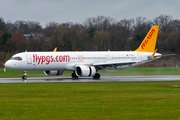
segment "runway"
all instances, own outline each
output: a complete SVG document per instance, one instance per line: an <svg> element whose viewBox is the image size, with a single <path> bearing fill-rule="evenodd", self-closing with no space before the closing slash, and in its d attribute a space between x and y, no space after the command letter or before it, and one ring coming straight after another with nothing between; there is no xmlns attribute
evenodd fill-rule
<svg viewBox="0 0 180 120"><path fill-rule="evenodd" d="M100 78L100 80L95 80L92 78L85 78L73 79L69 77L45 77L33 78L29 78L25 81L21 81L23 80L20 78L0 78L0 83L44 83L53 82L51 83L56 82L71 82L69 83L78 82L123 82L128 81L126 82L131 81L180 81L180 75L166 75L168 76L162 75L164 76L105 76Z"/></svg>

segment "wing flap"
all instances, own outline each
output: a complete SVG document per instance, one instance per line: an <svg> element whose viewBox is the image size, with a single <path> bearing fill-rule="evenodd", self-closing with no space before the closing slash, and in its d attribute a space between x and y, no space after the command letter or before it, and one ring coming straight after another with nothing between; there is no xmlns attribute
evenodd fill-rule
<svg viewBox="0 0 180 120"><path fill-rule="evenodd" d="M126 65L130 65L134 63L141 62L140 60L135 60L137 61L121 61L123 62L119 61L108 61L104 62L94 63L93 66L113 66L111 67L117 66Z"/></svg>

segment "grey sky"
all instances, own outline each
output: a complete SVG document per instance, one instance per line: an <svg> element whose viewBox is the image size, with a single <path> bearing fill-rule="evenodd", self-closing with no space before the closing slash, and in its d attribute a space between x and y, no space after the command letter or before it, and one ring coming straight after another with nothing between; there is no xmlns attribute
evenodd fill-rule
<svg viewBox="0 0 180 120"><path fill-rule="evenodd" d="M151 20L157 17L161 14L167 15L171 15L174 19L179 19L180 21L180 16L179 12L180 10L179 3L180 5L180 0L0 0L0 17L2 17L5 21L9 20L13 22L17 20L34 21L38 21L44 27L50 21L54 21L60 23L68 22L79 23L83 23L86 19L90 17L105 16L111 17L117 20L135 18L140 16L145 17Z"/></svg>

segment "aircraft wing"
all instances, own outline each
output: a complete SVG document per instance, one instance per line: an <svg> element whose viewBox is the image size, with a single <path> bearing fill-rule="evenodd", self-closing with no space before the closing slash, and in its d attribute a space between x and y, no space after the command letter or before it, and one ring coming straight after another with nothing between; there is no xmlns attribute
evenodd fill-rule
<svg viewBox="0 0 180 120"><path fill-rule="evenodd" d="M81 66L93 66L101 68L99 69L104 69L104 71L106 67L114 67L116 70L117 66L129 65L130 66L135 63L140 62L142 61L140 60L136 60L134 61L131 60L127 61L104 61L96 63L86 63L88 64L84 63L80 63L82 64L76 63L67 64L66 66L76 67Z"/></svg>
<svg viewBox="0 0 180 120"><path fill-rule="evenodd" d="M93 66L96 66L101 68L101 67L105 68L108 67L112 67L117 68L117 66L128 65L130 66L135 63L140 62L142 61L138 60L135 61L130 60L128 60L130 61L108 61L104 62L94 63Z"/></svg>

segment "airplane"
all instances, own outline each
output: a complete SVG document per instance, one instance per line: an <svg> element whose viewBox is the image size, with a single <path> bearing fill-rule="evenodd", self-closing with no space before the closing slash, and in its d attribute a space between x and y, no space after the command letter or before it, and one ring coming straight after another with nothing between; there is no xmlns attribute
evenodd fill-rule
<svg viewBox="0 0 180 120"><path fill-rule="evenodd" d="M22 71L25 73L22 77L23 81L27 79L27 74L26 76L27 71L44 71L44 75L55 76L62 75L64 71L73 71L71 75L73 79L77 79L80 77L93 77L93 79L100 79L100 74L96 72L99 70L116 69L121 69L133 67L147 63L155 60L161 58L162 55L160 53L156 53L157 49L155 50L156 43L158 34L159 26L152 26L152 27L138 48L134 51L90 51L86 51L78 52L80 51L68 52L57 52L57 48L52 52L27 52L18 53L14 55L5 63L5 67L14 70Z"/></svg>

